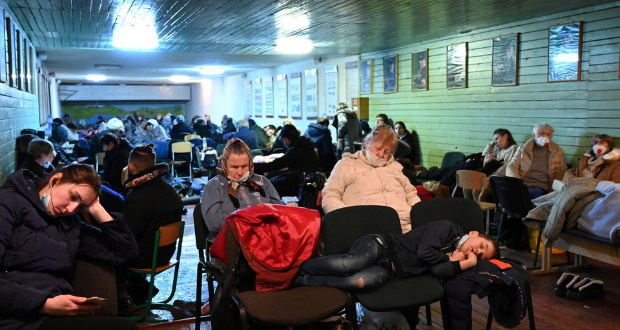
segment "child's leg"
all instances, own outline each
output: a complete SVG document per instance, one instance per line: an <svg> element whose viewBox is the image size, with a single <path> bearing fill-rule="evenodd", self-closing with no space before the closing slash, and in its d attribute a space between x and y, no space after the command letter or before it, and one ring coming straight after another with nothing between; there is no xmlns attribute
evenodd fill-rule
<svg viewBox="0 0 620 330"><path fill-rule="evenodd" d="M344 276L354 274L368 266L374 265L382 251L382 248L376 240L376 235L370 235L362 237L355 241L350 251L345 254L326 256L310 259L304 263L301 269L301 274L324 275L333 275Z"/></svg>
<svg viewBox="0 0 620 330"><path fill-rule="evenodd" d="M377 265L371 265L354 274L347 276L319 275L314 275L308 274L304 275L300 275L304 285L313 286L325 286L334 287L349 291L356 291L373 288L380 286L388 280L390 275L386 269Z"/></svg>

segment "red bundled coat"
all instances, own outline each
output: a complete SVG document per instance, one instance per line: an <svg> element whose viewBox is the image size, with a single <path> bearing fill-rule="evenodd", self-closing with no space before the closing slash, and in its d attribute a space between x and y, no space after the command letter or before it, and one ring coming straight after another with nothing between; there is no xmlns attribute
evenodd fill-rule
<svg viewBox="0 0 620 330"><path fill-rule="evenodd" d="M236 211L229 215L223 228L216 238L210 251L213 257L226 261L225 234L226 226L231 225L232 232L250 266L256 272L256 291L273 291L287 289L302 264L311 257L319 240L320 218L318 211L304 208L270 204L258 204Z"/></svg>

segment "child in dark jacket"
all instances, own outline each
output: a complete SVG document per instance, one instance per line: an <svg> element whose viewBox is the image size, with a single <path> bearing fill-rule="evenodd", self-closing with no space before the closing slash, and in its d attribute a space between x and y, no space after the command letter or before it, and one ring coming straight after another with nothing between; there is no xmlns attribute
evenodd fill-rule
<svg viewBox="0 0 620 330"><path fill-rule="evenodd" d="M443 279L453 278L464 270L474 267L479 259L489 259L497 257L499 250L495 242L488 236L474 231L464 234L461 228L446 220L439 220L413 229L405 234L372 234L359 238L348 253L321 257L308 260L301 269L295 283L313 286L328 286L355 291L366 290L382 285L393 275L403 278L429 273L434 276Z"/></svg>

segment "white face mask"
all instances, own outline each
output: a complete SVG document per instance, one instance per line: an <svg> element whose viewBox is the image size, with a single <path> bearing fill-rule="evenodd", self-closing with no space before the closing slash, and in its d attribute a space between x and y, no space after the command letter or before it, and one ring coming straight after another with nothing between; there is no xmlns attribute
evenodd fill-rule
<svg viewBox="0 0 620 330"><path fill-rule="evenodd" d="M250 176L250 171L247 171L241 178L237 180L233 179L231 180L233 181L240 184L248 180Z"/></svg>
<svg viewBox="0 0 620 330"><path fill-rule="evenodd" d="M52 185L50 189L49 194L44 194L41 198L41 200L44 206L47 211L51 200L51 194L53 191L53 189L54 185Z"/></svg>
<svg viewBox="0 0 620 330"><path fill-rule="evenodd" d="M382 158L380 158L373 154L370 150L366 149L364 153L365 153L365 157L369 164L374 167L380 167L385 166L386 162L386 160Z"/></svg>
<svg viewBox="0 0 620 330"><path fill-rule="evenodd" d="M607 151L607 147L604 145L598 144L594 146L593 145L592 150L597 157L598 157L606 153Z"/></svg>
<svg viewBox="0 0 620 330"><path fill-rule="evenodd" d="M548 145L550 141L551 140L547 137L542 136L544 137L539 137L535 139L536 143L540 146L543 147Z"/></svg>

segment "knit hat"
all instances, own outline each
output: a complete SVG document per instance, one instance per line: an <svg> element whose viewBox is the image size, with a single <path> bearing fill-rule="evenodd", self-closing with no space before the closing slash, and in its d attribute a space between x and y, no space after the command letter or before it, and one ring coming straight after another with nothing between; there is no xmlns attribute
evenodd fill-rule
<svg viewBox="0 0 620 330"><path fill-rule="evenodd" d="M59 126L52 128L51 139L52 139L58 142L62 141L66 141L68 139L68 135L67 131L64 127L60 126Z"/></svg>
<svg viewBox="0 0 620 330"><path fill-rule="evenodd" d="M113 131L117 131L125 127L124 126L124 125L120 119L116 118L113 118L109 120L107 124L107 129Z"/></svg>
<svg viewBox="0 0 620 330"><path fill-rule="evenodd" d="M183 115L180 115L176 117L178 123L179 122L185 122L185 119Z"/></svg>

